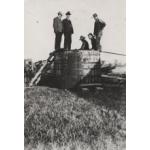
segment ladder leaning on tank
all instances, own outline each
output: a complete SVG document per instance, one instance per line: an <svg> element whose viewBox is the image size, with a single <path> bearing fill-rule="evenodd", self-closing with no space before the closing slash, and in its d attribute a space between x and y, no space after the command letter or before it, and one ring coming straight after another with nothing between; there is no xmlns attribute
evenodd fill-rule
<svg viewBox="0 0 150 150"><path fill-rule="evenodd" d="M41 67L32 79L30 83L29 82L29 87L36 86L39 82L41 78L41 75L43 71L48 64L51 65L52 65L52 64L54 61L54 52L52 52L51 54L50 52L48 59L43 63Z"/></svg>

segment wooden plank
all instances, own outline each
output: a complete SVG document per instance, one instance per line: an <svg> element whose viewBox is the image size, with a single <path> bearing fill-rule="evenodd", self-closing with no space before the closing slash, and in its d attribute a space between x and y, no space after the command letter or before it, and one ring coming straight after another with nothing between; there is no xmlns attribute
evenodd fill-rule
<svg viewBox="0 0 150 150"><path fill-rule="evenodd" d="M127 56L125 54L117 53L105 51L100 52L102 53L105 53L117 55L123 56Z"/></svg>
<svg viewBox="0 0 150 150"><path fill-rule="evenodd" d="M45 62L39 70L31 81L29 85L29 86L33 86L34 82L38 79L41 74L41 73L46 66L47 64L47 62Z"/></svg>
<svg viewBox="0 0 150 150"><path fill-rule="evenodd" d="M83 87L87 87L98 86L96 87L101 86L103 85L100 83L89 83L87 84L81 84L78 86Z"/></svg>
<svg viewBox="0 0 150 150"><path fill-rule="evenodd" d="M82 88L80 89L84 92L88 92L90 90L87 88Z"/></svg>
<svg viewBox="0 0 150 150"><path fill-rule="evenodd" d="M96 87L96 90L101 91L99 90L103 90L103 88L101 87Z"/></svg>
<svg viewBox="0 0 150 150"><path fill-rule="evenodd" d="M50 62L50 66L53 62L54 56L53 55L51 56L46 60L48 61L45 61L39 70L35 75L31 81L29 85L29 86L33 86L34 84L37 85L40 80L40 79L42 72L47 65L49 61Z"/></svg>
<svg viewBox="0 0 150 150"><path fill-rule="evenodd" d="M125 80L127 79L119 77L106 75L102 75L100 76L104 78L115 79L121 80Z"/></svg>

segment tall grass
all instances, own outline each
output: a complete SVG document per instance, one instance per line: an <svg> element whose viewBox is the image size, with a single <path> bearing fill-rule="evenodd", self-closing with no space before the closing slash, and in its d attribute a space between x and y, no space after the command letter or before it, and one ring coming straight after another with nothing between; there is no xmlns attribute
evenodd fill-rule
<svg viewBox="0 0 150 150"><path fill-rule="evenodd" d="M25 139L25 150L80 150L80 149L84 150L121 150L125 149L125 116L120 113L115 109L110 109L103 103L95 104L97 103L92 102L92 98L95 102L96 97L91 97L91 101L88 99L79 97L77 95L65 90L54 89L43 87L37 87L35 88L26 88L25 91ZM101 101L100 97L97 97L97 101Z"/></svg>

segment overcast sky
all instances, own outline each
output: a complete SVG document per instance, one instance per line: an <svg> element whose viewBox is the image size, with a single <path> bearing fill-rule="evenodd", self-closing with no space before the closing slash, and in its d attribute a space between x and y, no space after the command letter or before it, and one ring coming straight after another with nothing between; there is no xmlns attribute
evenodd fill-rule
<svg viewBox="0 0 150 150"><path fill-rule="evenodd" d="M63 19L65 16L65 12L70 10L72 14L71 18L74 29L73 39L72 46L73 49L80 48L81 44L79 40L79 36L82 35L87 36L88 32L93 32L94 25L94 21L91 15L95 12L99 14L99 17L105 21L107 25L104 30L102 39L101 43L103 48L103 50L120 53L125 53L126 47L125 22L126 24L125 0L25 0L25 58L31 58L35 61L41 59L46 59L49 53L54 50L54 38L53 25L52 27L53 22L53 18L56 17L58 11L62 11L64 14ZM109 55L106 55L107 59L113 58ZM63 41L62 44L63 47Z"/></svg>

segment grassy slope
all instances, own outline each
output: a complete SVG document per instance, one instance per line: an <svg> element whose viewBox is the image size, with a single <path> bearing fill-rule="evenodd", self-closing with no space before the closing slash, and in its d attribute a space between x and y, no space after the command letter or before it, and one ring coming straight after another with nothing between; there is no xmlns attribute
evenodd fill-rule
<svg viewBox="0 0 150 150"><path fill-rule="evenodd" d="M43 87L37 87L33 88L26 88L25 91L25 146L27 150L28 150L32 147L37 147L36 150L41 150L45 148L45 150L56 149L86 149L93 150L91 149L110 150L120 150L125 149L125 107L124 102L122 103L121 98L118 91L114 93L116 91L111 92L105 91L100 94L90 94L86 97L82 98L68 91Z"/></svg>

